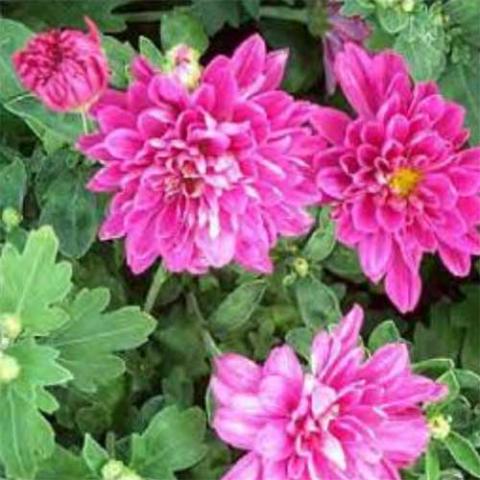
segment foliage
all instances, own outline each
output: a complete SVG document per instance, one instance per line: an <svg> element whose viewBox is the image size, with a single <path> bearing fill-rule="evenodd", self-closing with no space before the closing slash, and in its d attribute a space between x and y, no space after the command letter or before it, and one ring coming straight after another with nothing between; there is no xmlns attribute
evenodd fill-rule
<svg viewBox="0 0 480 480"><path fill-rule="evenodd" d="M278 2L260 0L136 2L132 0L77 1L71 0L5 1L0 22L0 326L0 477L9 480L217 480L233 463L237 455L222 444L208 426L213 406L207 389L214 355L232 350L263 361L272 347L286 342L308 362L312 338L319 329L330 328L356 302L364 307L368 321L363 333L365 347L372 353L389 342L408 343L416 371L449 384L450 394L441 404L425 407L433 438L424 457L404 474L404 479L429 480L480 478L480 348L479 259L468 278L455 280L432 257L421 273L427 287L417 311L401 318L388 302L381 288L365 279L355 252L337 243L334 225L326 208L312 209L316 225L302 238L282 240L273 253L274 274L262 277L231 266L200 276L168 273L160 267L137 278L128 272L120 243L97 241L99 225L105 214L106 200L84 188L97 167L74 150L75 143L86 127L77 113L51 113L21 87L10 58L35 32L50 26L84 28L84 14L95 20L102 32L103 47L109 59L112 87L122 90L131 81L130 64L138 49L157 69L165 65L167 50L183 42L209 57L219 53L230 53L248 34L259 31L272 48L289 48L290 54L284 86L292 95L343 109L346 102L339 92L330 97L325 93L321 41L329 27L323 2L285 0ZM417 81L437 81L443 94L465 106L471 145L480 144L480 41L478 24L480 2L469 0L343 0L342 13L364 18L372 32L367 45L376 51L391 47L405 56Z"/></svg>

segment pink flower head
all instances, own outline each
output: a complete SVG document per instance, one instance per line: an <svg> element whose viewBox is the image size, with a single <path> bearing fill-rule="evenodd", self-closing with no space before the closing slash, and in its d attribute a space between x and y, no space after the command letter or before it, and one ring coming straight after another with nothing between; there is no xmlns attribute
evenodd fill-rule
<svg viewBox="0 0 480 480"><path fill-rule="evenodd" d="M312 345L311 372L305 373L291 348L286 346L273 349L263 367L239 355L226 354L216 359L216 371L211 382L216 405L214 428L221 439L232 446L249 452L224 476L224 480L400 480L399 469L409 466L425 451L429 436L427 424L420 405L438 400L446 394L446 387L427 378L412 373L406 345L398 343L384 346L367 359L362 348L358 346L360 328L363 322L363 310L356 305L331 334L323 331L317 335Z"/></svg>
<svg viewBox="0 0 480 480"><path fill-rule="evenodd" d="M90 19L84 18L89 30L88 34L75 30L63 30L55 29L35 35L24 48L14 53L12 59L16 72L25 88L31 91L50 109L56 111L70 111L82 109L87 110L103 92L107 87L109 75L107 60L101 47L100 35L96 26Z"/></svg>
<svg viewBox="0 0 480 480"><path fill-rule="evenodd" d="M433 82L412 85L407 67L399 55L389 52L372 56L351 43L337 58L336 73L345 95L358 114L354 120L344 113L330 108L319 108L312 120L322 136L331 146L318 154L316 161L319 168L317 181L326 201L333 205L333 216L337 224L337 236L343 243L358 250L363 270L372 281L377 282L385 278L386 293L401 312L414 310L421 293L420 263L424 253L439 253L444 264L455 276L466 276L470 271L471 255L480 254L480 237L477 230L480 220L480 148L461 149L469 134L464 128L464 108L443 98Z"/></svg>
<svg viewBox="0 0 480 480"><path fill-rule="evenodd" d="M329 29L325 34L323 38L323 44L324 68L327 92L329 95L333 94L336 88L337 82L334 69L334 65L337 54L343 51L346 43L352 42L358 45L363 45L364 41L370 36L370 30L366 22L359 17L346 17L340 13L342 3L337 0L329 0L327 6L327 16L329 25Z"/></svg>
<svg viewBox="0 0 480 480"><path fill-rule="evenodd" d="M311 104L296 101L278 88L281 81L287 56L283 51L268 53L261 37L253 36L241 45L230 58L218 55L204 70L197 88L191 91L181 81L181 76L155 72L145 60L138 58L133 65L134 81L126 92L108 91L94 109L100 132L80 138L79 147L85 154L100 161L103 167L88 185L94 191L114 193L108 216L101 230L101 239L126 237L127 260L133 272L141 273L162 256L168 270L204 273L210 266L221 267L234 260L249 269L269 273L272 268L269 252L279 235L299 235L310 229L311 219L303 208L317 201L319 196L310 162L314 153L325 144L312 130L307 121L312 110Z"/></svg>

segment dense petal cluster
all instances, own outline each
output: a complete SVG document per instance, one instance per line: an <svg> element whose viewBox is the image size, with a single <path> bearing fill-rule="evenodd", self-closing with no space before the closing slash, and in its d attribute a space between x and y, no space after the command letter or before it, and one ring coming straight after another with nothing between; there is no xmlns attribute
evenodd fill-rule
<svg viewBox="0 0 480 480"><path fill-rule="evenodd" d="M86 34L80 31L67 29L63 30L56 29L38 34L28 41L27 45L13 55L12 59L16 72L25 88L31 91L49 108L55 111L87 110L103 92L107 87L109 75L108 63L101 46L100 35L95 24L90 19L85 18L90 33Z"/></svg>
<svg viewBox="0 0 480 480"><path fill-rule="evenodd" d="M108 215L101 231L101 239L126 237L127 261L134 273L141 273L161 257L169 270L203 273L211 266L220 268L233 260L252 270L270 272L272 268L269 251L280 235L299 235L309 230L312 221L303 208L318 201L319 195L311 162L315 152L324 145L324 141L314 133L308 121L313 107L309 103L297 101L278 89L288 54L283 51L268 53L261 37L253 36L241 45L230 58L218 55L204 70L196 88L181 82L183 75L157 72L143 59L138 58L133 65L134 81L125 92L109 90L94 108L100 131L80 138L79 147L87 156L100 160L102 168L90 183L91 190L114 193Z"/></svg>
<svg viewBox="0 0 480 480"><path fill-rule="evenodd" d="M333 94L337 84L334 68L335 59L338 53L342 52L346 43L352 42L359 45L363 44L370 34L370 29L364 20L359 17L347 17L341 14L342 2L335 0L329 0L327 4L327 14L328 28L323 37L323 60L326 86L328 94Z"/></svg>
<svg viewBox="0 0 480 480"><path fill-rule="evenodd" d="M347 98L358 114L354 120L344 113L330 108L319 108L313 118L321 136L328 141L329 147L316 157L318 168L317 181L326 201L333 205L333 217L337 224L337 237L345 244L358 250L364 272L375 283L385 278L386 293L401 312L414 310L421 293L420 263L424 254L438 252L444 264L454 275L464 276L469 273L472 255L480 254L480 239L477 228L480 223L480 148L461 149L469 136L464 127L464 108L443 98L434 83L412 84L407 67L400 56L387 52L372 56L351 43L337 56L336 75Z"/></svg>
<svg viewBox="0 0 480 480"><path fill-rule="evenodd" d="M422 403L436 401L445 395L447 387L412 373L406 345L398 343L384 346L367 359L363 350L358 344L363 315L362 309L356 305L332 333L321 332L314 339L311 356L311 372L305 374L291 347L285 346L273 349L263 367L237 354L226 354L216 359L216 370L210 384L216 401L214 427L221 439L236 448L248 451L222 480L400 480L399 469L411 465L425 450L429 438L428 427L421 408Z"/></svg>

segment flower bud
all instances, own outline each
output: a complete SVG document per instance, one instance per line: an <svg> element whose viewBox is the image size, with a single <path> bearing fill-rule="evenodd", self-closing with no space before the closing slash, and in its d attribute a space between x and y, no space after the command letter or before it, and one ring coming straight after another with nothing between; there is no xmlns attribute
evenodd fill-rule
<svg viewBox="0 0 480 480"><path fill-rule="evenodd" d="M9 207L4 209L2 213L2 221L4 224L7 231L10 231L16 227L20 224L22 220L22 216L20 212L13 208Z"/></svg>
<svg viewBox="0 0 480 480"><path fill-rule="evenodd" d="M403 11L407 13L409 13L413 11L415 7L415 0L403 0L401 6Z"/></svg>
<svg viewBox="0 0 480 480"><path fill-rule="evenodd" d="M101 471L103 480L118 480L122 474L125 468L123 462L116 460L109 460L103 467Z"/></svg>
<svg viewBox="0 0 480 480"><path fill-rule="evenodd" d="M442 415L438 414L430 419L428 423L431 435L434 439L443 440L450 434L451 429L449 421Z"/></svg>
<svg viewBox="0 0 480 480"><path fill-rule="evenodd" d="M297 257L294 261L293 263L293 267L298 276L302 278L306 276L308 274L309 270L309 265L307 261L303 258L301 257Z"/></svg>
<svg viewBox="0 0 480 480"><path fill-rule="evenodd" d="M0 336L5 337L10 340L14 340L20 335L22 328L20 320L18 316L14 314L4 314L0 319Z"/></svg>
<svg viewBox="0 0 480 480"><path fill-rule="evenodd" d="M0 384L5 383L9 383L14 380L19 376L21 369L20 365L18 363L17 359L13 357L0 352Z"/></svg>
<svg viewBox="0 0 480 480"><path fill-rule="evenodd" d="M165 68L167 72L172 72L184 86L190 90L192 90L196 88L200 79L202 70L199 61L200 55L198 51L186 45L181 44L174 47L167 52L166 57L167 60Z"/></svg>

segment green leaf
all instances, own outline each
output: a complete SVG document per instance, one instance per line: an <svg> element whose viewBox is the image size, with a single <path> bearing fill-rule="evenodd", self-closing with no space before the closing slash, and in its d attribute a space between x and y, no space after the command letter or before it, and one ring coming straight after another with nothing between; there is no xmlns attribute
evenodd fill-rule
<svg viewBox="0 0 480 480"><path fill-rule="evenodd" d="M71 287L71 266L65 262L55 263L58 247L58 242L51 227L44 227L29 234L26 246L21 254L10 243L4 246L0 260L0 311L18 315L23 328L34 335L44 335L57 328L66 321L66 315L64 311L53 305L64 300Z"/></svg>
<svg viewBox="0 0 480 480"><path fill-rule="evenodd" d="M440 480L440 464L437 451L434 444L431 440L426 454L426 462L425 466L426 480Z"/></svg>
<svg viewBox="0 0 480 480"><path fill-rule="evenodd" d="M303 255L309 260L315 262L320 262L327 258L332 252L335 246L336 241L335 234L335 227L333 221L329 218L329 214L328 210L323 210L320 219L317 229L312 233L303 249Z"/></svg>
<svg viewBox="0 0 480 480"><path fill-rule="evenodd" d="M33 122L41 127L41 132L45 131L61 138L64 143L73 144L76 140L83 132L82 122L80 114L76 113L60 113L47 110L37 99L30 95L23 94L11 99L4 103L4 107L12 113L21 117L28 123Z"/></svg>
<svg viewBox="0 0 480 480"><path fill-rule="evenodd" d="M443 442L456 462L461 467L475 477L480 479L480 456L469 441L456 432L451 432L448 437Z"/></svg>
<svg viewBox="0 0 480 480"><path fill-rule="evenodd" d="M111 73L110 78L110 82L114 87L121 88L126 88L130 80L130 66L136 52L128 42L122 42L111 36L104 35L102 38L103 47L108 58L108 61Z"/></svg>
<svg viewBox="0 0 480 480"><path fill-rule="evenodd" d="M381 347L389 343L393 343L397 342L401 340L401 335L398 329L395 324L392 320L386 320L377 326L370 335L368 342L368 347L371 352L373 352L377 350Z"/></svg>
<svg viewBox="0 0 480 480"><path fill-rule="evenodd" d="M82 458L63 448L57 445L53 454L41 464L35 480L98 480L97 476L91 473Z"/></svg>
<svg viewBox="0 0 480 480"><path fill-rule="evenodd" d="M11 57L14 52L24 46L32 32L22 24L5 18L0 18L0 31L3 33L0 41L0 78L2 79L0 83L0 102L3 102L25 92L19 81L13 68Z"/></svg>
<svg viewBox="0 0 480 480"><path fill-rule="evenodd" d="M255 280L255 281L244 283L228 295L210 317L209 322L214 332L221 336L225 336L232 332L241 329L249 320L261 301L265 292L267 284L265 280Z"/></svg>
<svg viewBox="0 0 480 480"><path fill-rule="evenodd" d="M480 17L480 2L469 0L449 0L444 4L444 8L449 18L450 23L460 26L462 35L465 40L475 46L480 48L480 30L478 27L478 21Z"/></svg>
<svg viewBox="0 0 480 480"><path fill-rule="evenodd" d="M2 406L0 410L0 462L5 466L8 477L18 479L30 480L34 478L39 462L52 454L54 449L54 432L49 424L38 411L34 403L27 399L11 384L0 388L0 402Z"/></svg>
<svg viewBox="0 0 480 480"><path fill-rule="evenodd" d="M480 60L480 54L477 52L472 52L472 60L468 63L449 64L439 81L442 94L462 104L466 109L466 122L471 131L470 143L474 144L480 144L480 96L478 93L478 86L480 83L480 68L478 68Z"/></svg>
<svg viewBox="0 0 480 480"><path fill-rule="evenodd" d="M203 28L202 24L197 18L182 10L175 9L163 15L161 23L161 38L163 49L166 51L174 47L179 44L183 44L188 45L202 54L208 47L208 37Z"/></svg>
<svg viewBox="0 0 480 480"><path fill-rule="evenodd" d="M402 30L395 41L394 48L406 58L410 66L412 75L416 81L437 80L446 67L446 45L445 32L439 23L435 12L424 9L414 15L409 16L409 22L408 27Z"/></svg>
<svg viewBox="0 0 480 480"><path fill-rule="evenodd" d="M387 33L394 34L398 33L407 27L409 22L409 14L400 7L394 6L385 7L379 6L376 13L381 26Z"/></svg>
<svg viewBox="0 0 480 480"><path fill-rule="evenodd" d="M261 0L242 0L242 4L244 8L251 17L255 19L258 19L260 15L260 10Z"/></svg>
<svg viewBox="0 0 480 480"><path fill-rule="evenodd" d="M310 355L311 347L314 335L311 329L304 327L298 327L291 330L287 333L286 338L287 343L300 355L307 361L310 359Z"/></svg>
<svg viewBox="0 0 480 480"><path fill-rule="evenodd" d="M6 166L0 168L0 211L8 207L11 207L21 212L23 209L23 202L27 186L27 174L23 162L16 158L13 162Z"/></svg>
<svg viewBox="0 0 480 480"><path fill-rule="evenodd" d="M144 343L155 326L155 321L136 307L126 307L112 312L104 313L110 299L108 290L99 288L94 290L82 290L68 309L71 318L63 327L52 334L48 339L48 344L60 351L59 362L74 375L73 384L82 391L91 392L95 391L97 387L122 374L125 369L124 363L114 352L135 348Z"/></svg>
<svg viewBox="0 0 480 480"><path fill-rule="evenodd" d="M153 42L148 38L140 35L139 43L139 47L141 55L148 59L152 65L159 67L163 64L164 58L162 53Z"/></svg>
<svg viewBox="0 0 480 480"><path fill-rule="evenodd" d="M202 410L198 408L192 408L181 412L175 405L164 409L155 416L144 433L140 435L136 434L132 436L132 446L130 467L142 476L163 479L165 474L170 475L174 472L184 470L199 462L206 453L206 448L203 442L206 427L205 416Z"/></svg>
<svg viewBox="0 0 480 480"><path fill-rule="evenodd" d="M46 201L42 209L39 222L45 225L51 225L54 229L60 242L60 252L68 257L81 258L89 249L96 237L100 216L98 212L97 204L95 195L86 189L86 176L79 171L62 171L58 178L51 184L46 193Z"/></svg>
<svg viewBox="0 0 480 480"><path fill-rule="evenodd" d="M38 345L31 337L14 344L5 351L17 360L20 366L20 375L13 383L16 389L21 392L27 397L35 393L38 388L55 385L64 384L72 379L72 375L57 362L59 356L59 352L52 348L42 345Z"/></svg>
<svg viewBox="0 0 480 480"><path fill-rule="evenodd" d="M364 281L365 279L361 269L357 254L354 250L347 248L340 244L337 244L325 263L325 267L333 273L343 278L356 283Z"/></svg>
<svg viewBox="0 0 480 480"><path fill-rule="evenodd" d="M368 0L344 0L344 2L341 11L342 15L349 17L354 16L359 16L364 18L372 14L375 10L375 3Z"/></svg>
<svg viewBox="0 0 480 480"><path fill-rule="evenodd" d="M302 319L306 325L315 331L326 327L326 325L337 322L341 317L341 313L338 300L333 291L315 277L311 275L299 279L295 282L294 287L298 305Z"/></svg>
<svg viewBox="0 0 480 480"><path fill-rule="evenodd" d="M82 451L82 456L85 462L93 473L100 474L102 467L108 462L109 458L108 454L95 440L89 433L85 437L84 443Z"/></svg>
<svg viewBox="0 0 480 480"><path fill-rule="evenodd" d="M240 0L231 0L227 2L207 0L193 0L192 12L204 26L209 36L212 36L216 33L226 24L227 24L233 27L238 27L240 23L241 13L241 7Z"/></svg>
<svg viewBox="0 0 480 480"><path fill-rule="evenodd" d="M287 90L294 93L301 91L305 91L312 87L319 77L321 61L312 61L312 52L318 51L319 47L316 40L310 35L306 26L301 23L281 20L268 19L261 22L261 29L263 34L271 47L278 49L284 48L288 48L289 52L289 58L287 66L286 76L283 83L283 87Z"/></svg>
<svg viewBox="0 0 480 480"><path fill-rule="evenodd" d="M121 14L114 12L118 7L128 4L132 0L104 0L100 1L94 0L83 0L79 2L75 0L51 0L48 2L39 2L35 0L24 0L9 11L9 15L23 20L34 28L50 26L65 27L86 30L84 19L86 15L96 23L100 30L110 32L119 32L125 30L126 26L125 20Z"/></svg>
<svg viewBox="0 0 480 480"><path fill-rule="evenodd" d="M458 396L460 392L460 386L455 374L453 370L449 370L438 378L437 381L447 386L448 388L448 395L440 402L436 404L436 408L442 408L447 405L453 402Z"/></svg>
<svg viewBox="0 0 480 480"><path fill-rule="evenodd" d="M447 371L453 369L455 365L454 361L449 358L434 358L421 361L413 364L413 368L416 373L427 375L433 378L436 378Z"/></svg>

